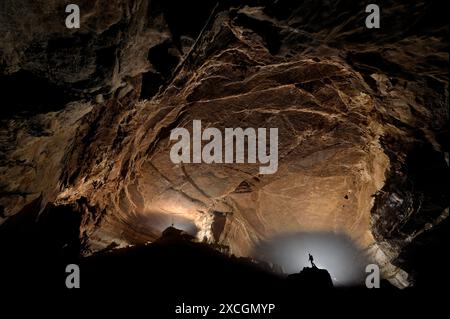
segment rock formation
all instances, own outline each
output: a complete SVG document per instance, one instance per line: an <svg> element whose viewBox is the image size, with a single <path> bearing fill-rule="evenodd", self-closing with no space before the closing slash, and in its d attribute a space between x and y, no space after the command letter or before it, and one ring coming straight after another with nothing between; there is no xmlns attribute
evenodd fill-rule
<svg viewBox="0 0 450 319"><path fill-rule="evenodd" d="M227 1L196 3L144 0L80 1L81 29L66 29L64 6L57 1L4 0L0 5L0 81L2 88L2 104L0 164L0 232L15 217L32 208L41 213L52 207L64 207L79 214L82 254L89 255L114 244L120 247L156 240L170 224L211 244L227 246L236 256L252 256L255 245L279 234L301 232L341 232L352 238L382 269L384 277L401 288L414 282L403 269L413 270L407 259L397 258L407 249L414 249L416 237L430 231L448 217L448 139L448 27L440 3L429 1L382 3L382 28L366 30L364 6L350 1ZM174 164L169 160L171 128L186 127L189 131L193 120L201 120L204 127L277 127L279 131L279 168L275 175L260 175L255 164Z"/></svg>
<svg viewBox="0 0 450 319"><path fill-rule="evenodd" d="M293 289L301 287L303 289L319 290L332 288L333 286L332 280L330 275L326 269L320 269L316 267L304 267L299 273L290 275L286 278L292 286Z"/></svg>

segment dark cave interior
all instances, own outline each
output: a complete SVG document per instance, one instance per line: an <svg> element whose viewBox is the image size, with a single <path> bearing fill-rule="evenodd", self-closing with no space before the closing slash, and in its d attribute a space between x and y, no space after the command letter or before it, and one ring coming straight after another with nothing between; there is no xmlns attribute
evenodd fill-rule
<svg viewBox="0 0 450 319"><path fill-rule="evenodd" d="M109 293L147 289L157 297L171 299L170 305L157 304L162 313L181 300L265 300L282 304L286 312L294 310L298 299L311 304L325 301L337 308L351 298L362 303L371 298L386 306L406 303L441 290L448 282L449 220L448 57L448 23L442 1L378 1L383 13L381 29L364 28L366 2L348 1L228 0L192 2L172 0L118 0L78 1L84 16L80 29L68 29L60 22L65 6L55 0L4 0L0 5L0 94L2 101L0 124L0 265L2 289L64 289L65 266L70 263L81 265L85 290L103 289ZM189 127L197 118L207 127L277 127L279 131L279 169L274 175L259 175L256 166L248 164L174 164L169 161L170 131L177 127ZM381 289L366 290L364 266L369 263L379 264L382 274ZM310 250L326 274L308 266L307 254ZM400 313L414 312L414 305ZM340 286L341 278L352 279Z"/></svg>

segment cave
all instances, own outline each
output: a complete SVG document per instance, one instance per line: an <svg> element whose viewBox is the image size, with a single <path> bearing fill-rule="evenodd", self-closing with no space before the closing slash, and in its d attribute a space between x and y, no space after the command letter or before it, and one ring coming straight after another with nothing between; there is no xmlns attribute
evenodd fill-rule
<svg viewBox="0 0 450 319"><path fill-rule="evenodd" d="M326 299L335 306L347 299L379 298L383 305L406 302L438 290L448 281L446 253L449 247L448 50L448 24L441 1L380 1L382 27L369 30L365 25L367 4L348 1L221 0L200 2L143 0L80 0L80 28L65 28L65 6L53 0L4 0L0 5L0 94L2 101L0 125L0 269L5 278L2 287L45 287L68 292L66 266L73 263L81 268L81 290L102 287L114 291L136 291L151 287L164 318L192 294L198 297L189 306L226 297L231 289L236 300L252 294L254 303L273 302L286 313L298 313L296 293L311 302ZM173 161L174 131L188 134L189 161ZM276 169L261 171L267 164L255 148L270 149L276 128ZM381 275L379 289L367 289L367 265L376 265ZM226 138L230 129L246 130L247 136ZM212 149L213 132L226 136ZM199 136L195 123L209 134ZM267 132L267 140L258 135Z"/></svg>

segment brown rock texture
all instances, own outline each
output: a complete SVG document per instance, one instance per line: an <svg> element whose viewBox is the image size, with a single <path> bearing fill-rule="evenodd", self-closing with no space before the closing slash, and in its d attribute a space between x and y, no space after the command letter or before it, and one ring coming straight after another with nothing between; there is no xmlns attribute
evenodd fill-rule
<svg viewBox="0 0 450 319"><path fill-rule="evenodd" d="M442 138L448 129L448 25L444 24L440 7L433 2L383 4L382 29L366 30L364 6L346 1L267 2L263 1L225 2L186 6L198 16L188 17L178 18L170 4L154 1L81 1L82 27L78 30L65 30L63 6L55 1L2 1L0 24L6 31L0 37L0 69L2 82L23 85L38 83L58 99L37 95L35 99L25 99L6 92L8 104L1 126L1 223L18 214L29 204L37 201L42 210L49 204L70 206L82 216L80 229L85 255L115 244L124 245L153 241L172 223L200 239L216 245L228 246L232 254L251 257L258 243L284 233L307 232L329 232L346 234L375 261L383 266L384 276L401 288L413 282L402 269L407 261L396 258L422 233L430 230L448 217L448 189L442 177L448 173L448 140ZM173 164L169 157L171 128L184 127L192 131L192 120L201 120L203 127L229 128L234 127L279 128L279 167L275 175L260 175L259 164ZM20 5L29 8L27 15L20 15ZM190 30L186 26L192 18L198 20Z"/></svg>

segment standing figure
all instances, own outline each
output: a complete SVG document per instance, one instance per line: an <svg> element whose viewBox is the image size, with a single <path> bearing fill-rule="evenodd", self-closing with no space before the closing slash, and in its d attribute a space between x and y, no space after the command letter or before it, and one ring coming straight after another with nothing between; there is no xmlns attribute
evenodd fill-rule
<svg viewBox="0 0 450 319"><path fill-rule="evenodd" d="M313 256L309 253L309 262L311 263L312 267L317 268L314 262L314 260Z"/></svg>

